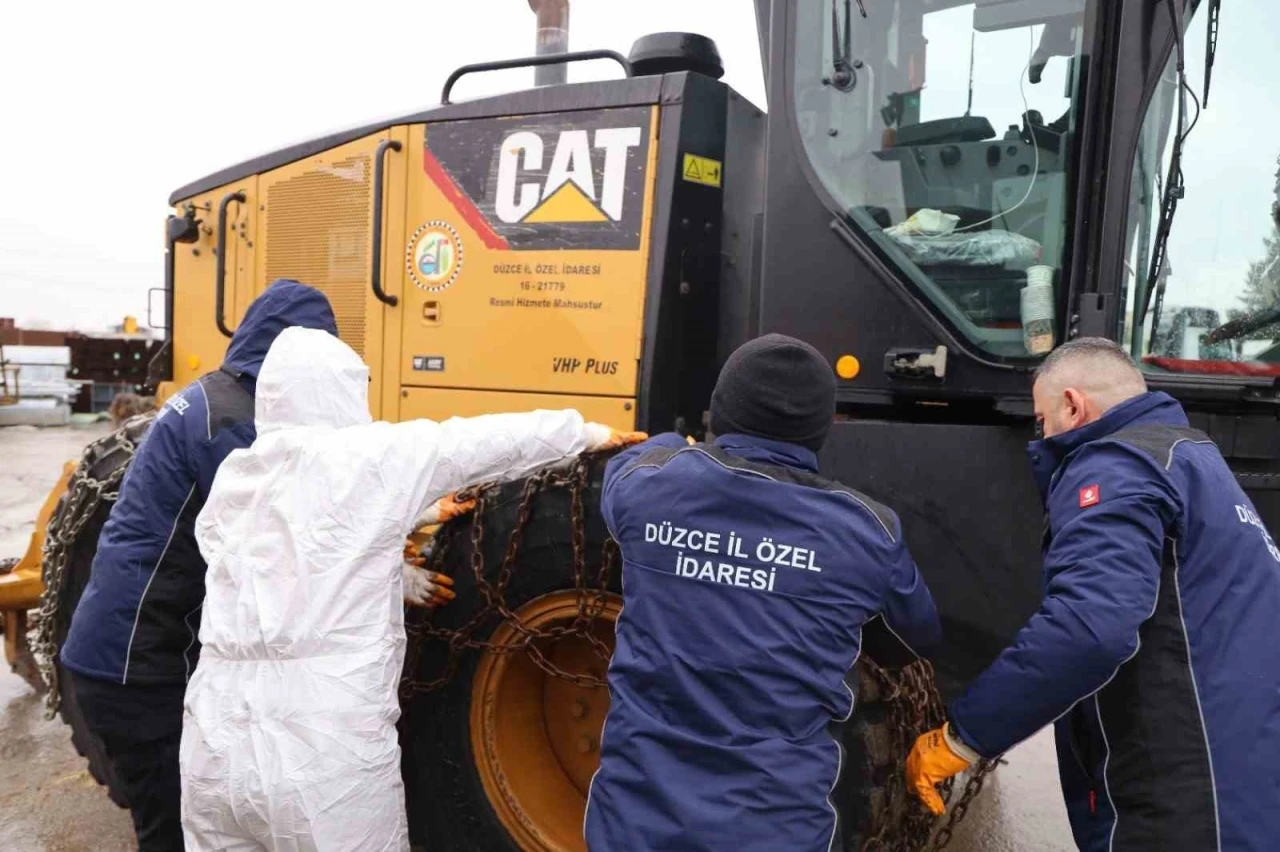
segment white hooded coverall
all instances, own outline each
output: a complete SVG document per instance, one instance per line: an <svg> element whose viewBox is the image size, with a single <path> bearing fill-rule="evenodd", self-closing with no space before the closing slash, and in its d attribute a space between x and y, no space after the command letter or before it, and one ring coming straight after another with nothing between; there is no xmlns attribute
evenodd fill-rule
<svg viewBox="0 0 1280 852"><path fill-rule="evenodd" d="M474 482L516 477L604 442L608 430L570 411L493 415L444 421L372 422L367 408L368 370L351 348L324 331L289 328L271 346L257 382L255 412L257 439L250 448L233 451L222 465L196 524L197 541L208 566L199 635L203 650L187 689L181 749L182 815L187 852L254 850L400 852L409 848L395 724L399 716L397 689L405 648L401 576L404 540L420 514L438 498Z"/></svg>

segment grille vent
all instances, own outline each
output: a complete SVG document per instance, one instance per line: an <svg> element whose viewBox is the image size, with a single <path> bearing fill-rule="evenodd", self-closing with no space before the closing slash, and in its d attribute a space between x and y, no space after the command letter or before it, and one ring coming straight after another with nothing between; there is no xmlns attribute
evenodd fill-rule
<svg viewBox="0 0 1280 852"><path fill-rule="evenodd" d="M367 154L321 165L307 172L271 185L267 193L266 284L280 277L295 279L324 291L332 304L341 338L361 356L365 355L367 294L369 289L370 163Z"/></svg>

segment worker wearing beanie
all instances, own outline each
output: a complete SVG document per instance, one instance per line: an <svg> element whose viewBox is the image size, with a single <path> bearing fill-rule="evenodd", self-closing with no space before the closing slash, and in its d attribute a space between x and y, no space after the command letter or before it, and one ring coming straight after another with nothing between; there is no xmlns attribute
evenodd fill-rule
<svg viewBox="0 0 1280 852"><path fill-rule="evenodd" d="M602 736L600 767L589 793L585 832L590 852L721 852L823 852L844 847L831 795L841 767L840 724L853 714L856 680L849 676L865 643L892 641L903 658L941 639L935 605L902 540L895 513L850 489L817 476L817 458L835 414L835 380L830 365L815 349L798 340L773 334L748 343L731 355L720 374L710 405L714 444L690 444L678 434L660 435L615 457L606 468L602 513L623 554L624 605L608 679L612 702Z"/></svg>

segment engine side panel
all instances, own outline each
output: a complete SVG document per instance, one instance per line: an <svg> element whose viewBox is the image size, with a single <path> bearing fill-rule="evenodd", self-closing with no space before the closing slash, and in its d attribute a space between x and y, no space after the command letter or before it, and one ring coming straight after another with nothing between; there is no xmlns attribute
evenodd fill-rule
<svg viewBox="0 0 1280 852"><path fill-rule="evenodd" d="M402 293L402 342L397 365L403 387L509 391L632 398L635 394L654 190L657 113L652 106L431 123L410 128L407 227L402 244L387 249L398 258Z"/></svg>
<svg viewBox="0 0 1280 852"><path fill-rule="evenodd" d="M230 340L220 332L215 322L217 221L220 201L230 193L243 193L245 203L231 202L227 208L226 262L223 311L226 325L233 331L254 293L253 256L257 225L256 208L257 176L250 176L190 199L175 207L174 214L181 216L189 203L200 221L197 241L174 245L174 291L172 295L175 328L170 332L173 343L173 379L179 387L218 367Z"/></svg>
<svg viewBox="0 0 1280 852"><path fill-rule="evenodd" d="M405 388L401 397L398 412L400 421L422 418L440 421L453 417L470 417L501 412L516 412L540 409L576 409L588 421L602 423L621 430L631 430L635 417L634 399L628 398L472 390L459 390L444 388Z"/></svg>
<svg viewBox="0 0 1280 852"><path fill-rule="evenodd" d="M386 378L383 370L384 308L371 289L374 154L379 143L404 128L395 128L342 145L259 176L259 241L251 299L279 278L293 278L323 291L331 301L341 338L363 358L371 369L370 406L373 416L379 417ZM393 248L401 243L395 228L403 229L403 179L405 155L388 154L386 164L384 216L384 244ZM388 247L383 250L383 263L387 262Z"/></svg>

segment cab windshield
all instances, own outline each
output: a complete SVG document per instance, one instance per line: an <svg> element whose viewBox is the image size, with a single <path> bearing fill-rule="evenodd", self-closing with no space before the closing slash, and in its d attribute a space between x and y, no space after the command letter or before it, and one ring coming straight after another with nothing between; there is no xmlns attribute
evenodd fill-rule
<svg viewBox="0 0 1280 852"><path fill-rule="evenodd" d="M1151 282L1151 258L1156 249L1160 211L1176 131L1178 82L1174 55L1170 57L1147 109L1133 166L1121 336L1148 373L1280 377L1280 178L1280 134L1274 117L1280 113L1280 96L1272 79L1257 63L1270 54L1275 32L1280 28L1280 3L1227 3L1213 52L1206 34L1217 4L1201 0L1188 24L1185 38L1187 99L1181 167L1185 192L1178 204L1157 276Z"/></svg>
<svg viewBox="0 0 1280 852"><path fill-rule="evenodd" d="M995 357L1023 359L1046 354L1060 335L1064 259L1068 256L1069 188L1082 88L1085 0L863 0L798 0L795 36L795 119L814 172L847 223L883 254L954 329Z"/></svg>

